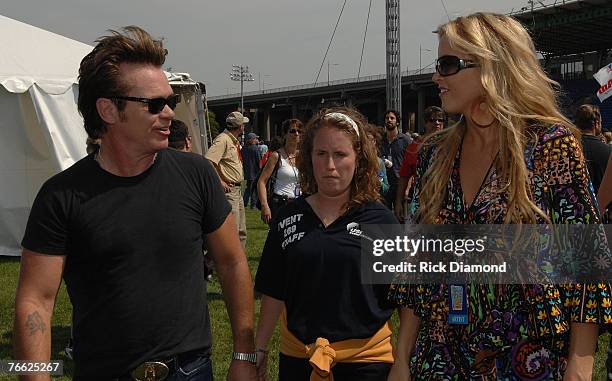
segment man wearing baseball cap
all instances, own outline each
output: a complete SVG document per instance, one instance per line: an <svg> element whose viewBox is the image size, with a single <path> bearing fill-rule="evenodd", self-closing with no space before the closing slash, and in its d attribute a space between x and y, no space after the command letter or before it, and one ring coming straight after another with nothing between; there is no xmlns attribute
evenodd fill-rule
<svg viewBox="0 0 612 381"><path fill-rule="evenodd" d="M231 205L238 229L239 238L244 249L246 245L246 220L244 204L241 192L241 184L244 179L241 150L239 138L244 132L245 125L249 122L248 118L238 111L234 111L229 114L226 119L226 129L215 138L205 157L212 162L220 178L227 199Z"/></svg>

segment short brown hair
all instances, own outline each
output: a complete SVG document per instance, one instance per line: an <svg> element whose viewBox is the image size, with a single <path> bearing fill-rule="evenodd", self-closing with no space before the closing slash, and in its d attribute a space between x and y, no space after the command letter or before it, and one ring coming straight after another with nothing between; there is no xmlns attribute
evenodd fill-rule
<svg viewBox="0 0 612 381"><path fill-rule="evenodd" d="M446 117L445 116L443 109L437 106L428 106L424 111L424 120L427 121L434 115L442 115L442 118Z"/></svg>
<svg viewBox="0 0 612 381"><path fill-rule="evenodd" d="M314 194L319 190L314 175L312 163L312 154L314 139L319 130L323 127L333 127L345 132L350 136L356 153L356 169L351 184L349 201L343 206L347 209L370 202L380 200L379 188L380 184L377 174L378 170L378 159L374 142L367 138L366 131L368 124L364 116L352 107L335 107L319 111L306 125L306 131L300 147L297 159L297 165L299 170L300 186L303 192L307 194ZM326 118L328 113L341 113L352 119L358 127L359 135L356 134L354 129L348 121Z"/></svg>
<svg viewBox="0 0 612 381"><path fill-rule="evenodd" d="M106 130L106 126L98 113L96 105L97 99L125 95L129 90L127 83L121 77L119 69L121 63L136 63L149 64L160 68L165 61L167 51L163 48L162 41L155 40L144 30L136 26L126 26L121 32L110 30L111 35L102 37L96 41L97 44L91 52L82 59L79 70L79 85L78 108L84 120L84 126L89 136L94 139L99 138ZM114 100L120 112L125 108L125 100Z"/></svg>
<svg viewBox="0 0 612 381"><path fill-rule="evenodd" d="M170 130L170 134L168 137L168 146L175 149L180 150L185 149L187 141L190 137L188 128L183 121L177 119L173 119L169 128Z"/></svg>
<svg viewBox="0 0 612 381"><path fill-rule="evenodd" d="M597 122L601 121L601 116L599 107L595 105L584 104L579 107L576 113L575 122L576 126L581 130L590 130L594 128Z"/></svg>

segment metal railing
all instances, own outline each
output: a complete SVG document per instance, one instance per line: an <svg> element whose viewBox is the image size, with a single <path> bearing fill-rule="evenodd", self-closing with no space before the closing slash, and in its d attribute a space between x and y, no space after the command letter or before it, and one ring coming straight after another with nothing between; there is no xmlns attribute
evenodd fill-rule
<svg viewBox="0 0 612 381"><path fill-rule="evenodd" d="M365 77L343 79L330 81L329 86L326 81L322 82L308 84L289 86L277 88L254 91L244 92L245 97L249 96L271 94L308 89L330 87L340 85L357 83L381 80L386 80L386 74L378 74L380 75L363 76ZM435 70L429 67L425 67L425 68L413 70L407 70L402 72L402 77L419 75L424 74L432 74ZM209 101L221 100L240 97L240 93L231 93L233 94L210 96L206 99Z"/></svg>

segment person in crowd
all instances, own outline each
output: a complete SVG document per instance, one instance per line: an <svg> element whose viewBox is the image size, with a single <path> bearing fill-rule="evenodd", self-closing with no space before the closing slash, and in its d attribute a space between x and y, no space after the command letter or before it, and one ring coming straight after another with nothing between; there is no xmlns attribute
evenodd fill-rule
<svg viewBox="0 0 612 381"><path fill-rule="evenodd" d="M262 157L261 151L259 147L259 138L256 134L251 132L246 137L246 145L242 149L242 156L243 170L246 181L246 184L243 197L243 201L245 208L248 204L252 210L255 207L257 199L256 180L260 170L259 164Z"/></svg>
<svg viewBox="0 0 612 381"><path fill-rule="evenodd" d="M380 127L371 124L366 127L366 132L368 139L375 143L377 150L377 154L379 166L377 173L378 178L380 183L380 190L381 200L384 200L385 195L389 189L389 185L386 173L386 167L383 160L380 156L378 149L382 140L381 131Z"/></svg>
<svg viewBox="0 0 612 381"><path fill-rule="evenodd" d="M599 106L586 104L580 106L576 112L575 121L575 125L581 130L582 136L581 140L589 174L596 194L597 193L607 166L609 156L612 154L612 147L604 142L601 137L602 129L602 121Z"/></svg>
<svg viewBox="0 0 612 381"><path fill-rule="evenodd" d="M607 217L606 223L612 223L612 203L612 154L610 154L604 175L601 182L600 187L597 194L601 215Z"/></svg>
<svg viewBox="0 0 612 381"><path fill-rule="evenodd" d="M170 134L168 137L168 147L181 151L186 152L192 152L192 138L189 132L187 125L182 121L177 119L173 119L170 126Z"/></svg>
<svg viewBox="0 0 612 381"><path fill-rule="evenodd" d="M378 159L373 141L366 137L366 119L353 108L339 107L320 111L309 121L299 153L300 182L304 195L278 212L270 228L256 276L256 290L262 293L261 309L256 338L257 351L265 355L259 360L258 373L260 380L265 379L267 347L279 317L281 336L280 341L279 380L297 381L334 379L338 381L385 380L393 361L389 320L394 309L385 299L387 286L365 284L361 282L360 272L361 254L360 224L389 224L397 223L392 213L379 202Z"/></svg>
<svg viewBox="0 0 612 381"><path fill-rule="evenodd" d="M604 139L607 144L612 145L612 132L610 131L605 131L601 133Z"/></svg>
<svg viewBox="0 0 612 381"><path fill-rule="evenodd" d="M86 150L87 154L92 154L96 153L99 149L100 145L100 139L92 139L91 137L87 137L86 142Z"/></svg>
<svg viewBox="0 0 612 381"><path fill-rule="evenodd" d="M547 77L540 65L530 35L519 22L508 16L486 13L477 13L450 21L438 28L439 46L434 81L438 86L444 112L464 115L459 123L429 138L419 152L414 195L410 210L410 222L425 224L539 224L598 223L599 219L576 129L557 108L555 83ZM452 304L448 284L413 284L406 279L391 286L389 298L405 307L401 311L395 363L389 380L590 380L599 328L610 328L609 303L611 296L611 284L471 284L454 286ZM449 313L458 305L466 306L465 324L452 324ZM607 242L603 239L593 242L597 251L607 252Z"/></svg>
<svg viewBox="0 0 612 381"><path fill-rule="evenodd" d="M600 211L602 218L602 222L606 224L612 224L612 155L611 153L608 159L607 168L604 174L598 191L597 198L599 203ZM608 347L608 354L606 362L607 374L608 380L612 381L612 340Z"/></svg>
<svg viewBox="0 0 612 381"><path fill-rule="evenodd" d="M261 157L265 156L268 150L268 146L266 143L266 142L260 140L258 144L258 146L260 153L260 157Z"/></svg>
<svg viewBox="0 0 612 381"><path fill-rule="evenodd" d="M444 127L445 114L441 108L436 106L430 106L424 110L425 132L425 137L417 136L413 137L413 142L407 146L399 173L399 177L394 208L394 212L399 221L403 223L404 217L404 211L406 195L406 191L410 182L413 178L416 172L417 158L417 154L423 139L432 134L441 131Z"/></svg>
<svg viewBox="0 0 612 381"><path fill-rule="evenodd" d="M232 208L232 212L236 221L238 233L243 249L246 247L247 233L246 226L246 217L243 198L241 194L241 185L244 178L241 150L239 139L243 134L245 126L250 120L237 111L234 111L229 114L226 119L226 129L215 138L211 146L205 156L214 166L221 181L226 197Z"/></svg>
<svg viewBox="0 0 612 381"><path fill-rule="evenodd" d="M298 119L289 119L284 121L282 125L283 139L284 141L283 146L276 151L271 152L267 161L258 180L257 186L258 194L261 206L261 219L268 224L281 208L291 202L301 194L299 182L299 170L296 163L296 158L303 133L303 123ZM271 195L268 194L266 185L269 181L274 182L271 185Z"/></svg>
<svg viewBox="0 0 612 381"><path fill-rule="evenodd" d="M14 359L48 363L51 352L52 314L56 296L63 276L73 309L72 323L74 339L74 380L123 380L161 378L164 374L176 381L186 371L194 381L212 381L211 350L211 333L202 263L202 241L205 236L217 267L232 326L234 354L227 379L248 380L255 376L254 357L252 282L246 258L238 239L234 220L213 167L201 157L167 149L169 129L179 97L174 94L162 69L167 51L143 29L132 26L102 38L80 64L78 105L88 136L100 140L100 149L47 181L40 190L33 204L22 243L21 271L16 293L14 335ZM41 379L39 375L28 375L24 379Z"/></svg>
<svg viewBox="0 0 612 381"><path fill-rule="evenodd" d="M405 134L401 131L401 118L398 112L394 110L387 110L385 113L385 131L380 150L387 169L387 177L389 184L389 190L386 194L385 203L392 211L395 200L395 195L397 191L399 172L406 148L412 141L410 137Z"/></svg>
<svg viewBox="0 0 612 381"><path fill-rule="evenodd" d="M278 151L278 149L282 148L284 144L283 139L283 138L279 136L276 136L271 139L269 146L263 156L259 163L260 167L260 168L264 168L265 165L271 153L274 152Z"/></svg>

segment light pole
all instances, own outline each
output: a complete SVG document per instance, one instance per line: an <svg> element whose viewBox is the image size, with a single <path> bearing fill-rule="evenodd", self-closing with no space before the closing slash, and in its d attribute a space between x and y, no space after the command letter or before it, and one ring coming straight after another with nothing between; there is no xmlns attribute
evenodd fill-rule
<svg viewBox="0 0 612 381"><path fill-rule="evenodd" d="M327 85L330 86L330 65L333 66L339 66L339 64L335 63L330 63L328 59L327 64L327 69L328 67L327 74Z"/></svg>
<svg viewBox="0 0 612 381"><path fill-rule="evenodd" d="M237 65L233 65L232 72L228 73L230 74L230 79L234 81L240 81L240 89L241 99L240 108L240 112L244 114L244 105L243 92L244 94L243 87L244 81L254 81L252 74L248 70L248 66Z"/></svg>
<svg viewBox="0 0 612 381"><path fill-rule="evenodd" d="M421 74L422 70L422 52L424 51L431 52L431 50L429 49L423 49L421 43L419 46L419 74Z"/></svg>

